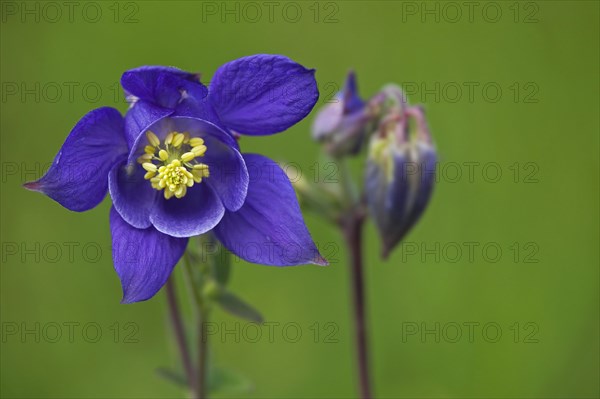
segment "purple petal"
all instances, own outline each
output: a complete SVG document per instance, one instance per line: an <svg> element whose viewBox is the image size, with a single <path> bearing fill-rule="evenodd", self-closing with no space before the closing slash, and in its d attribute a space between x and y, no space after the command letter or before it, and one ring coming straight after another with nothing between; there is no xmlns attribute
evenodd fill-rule
<svg viewBox="0 0 600 399"><path fill-rule="evenodd" d="M210 176L205 180L220 198L226 208L231 211L235 211L242 207L248 191L249 177L247 168L241 154L235 149L227 145L213 136L205 136L205 142L208 149L204 157L200 160L209 166Z"/></svg>
<svg viewBox="0 0 600 399"><path fill-rule="evenodd" d="M156 229L163 233L167 234L174 237L188 237L202 234L212 229L222 218L225 210L221 201L215 192L204 182L196 184L191 188L187 190L187 194L181 198L172 197L168 200L160 197L150 213L150 220Z"/></svg>
<svg viewBox="0 0 600 399"><path fill-rule="evenodd" d="M364 106L364 102L359 95L356 80L355 74L352 70L348 74L344 88L340 94L344 103L345 113L352 113L360 110Z"/></svg>
<svg viewBox="0 0 600 399"><path fill-rule="evenodd" d="M128 71L121 77L122 84L128 94L134 97L130 99L132 105L126 116L126 127L128 142L131 148L141 132L160 119L169 115L190 116L206 120L218 125L220 121L206 98L208 90L203 84L198 81L198 76L173 68L152 66L154 67L143 67Z"/></svg>
<svg viewBox="0 0 600 399"><path fill-rule="evenodd" d="M316 140L320 140L340 129L346 130L350 129L354 126L361 128L366 116L364 109L364 102L358 94L356 79L354 72L349 72L343 89L337 93L333 101L320 109L312 125L313 136ZM341 126L344 122L349 126Z"/></svg>
<svg viewBox="0 0 600 399"><path fill-rule="evenodd" d="M208 99L206 95L206 88L202 86L203 90L199 92L199 88L189 87L183 99L175 108L172 116L177 116L190 117L207 121L218 126L225 131L225 128Z"/></svg>
<svg viewBox="0 0 600 399"><path fill-rule="evenodd" d="M132 303L147 300L154 296L166 282L178 260L183 256L188 240L183 238L175 238L161 233L152 227L145 229L136 229L123 220L115 209L111 207L110 216L110 223L112 238L112 248L114 267L121 281L123 292L123 298L121 303Z"/></svg>
<svg viewBox="0 0 600 399"><path fill-rule="evenodd" d="M124 220L135 228L147 228L151 226L150 217L150 213L160 193L151 187L149 181L144 179L145 171L138 163L126 165L125 164L115 165L109 174L109 189L114 207Z"/></svg>
<svg viewBox="0 0 600 399"><path fill-rule="evenodd" d="M263 156L255 154L243 154L250 176L250 182L245 204L236 212L226 212L223 218L214 230L219 240L231 251L238 256L250 262L276 266L296 265L310 263L326 265L327 261L321 256L305 225L293 187L283 170L273 161Z"/></svg>
<svg viewBox="0 0 600 399"><path fill-rule="evenodd" d="M188 131L193 136L203 137L210 136L214 137L229 146L239 150L239 144L237 140L233 135L226 131L220 126L209 121L210 120L192 116L183 116L175 115L168 119L172 126L180 131Z"/></svg>
<svg viewBox="0 0 600 399"><path fill-rule="evenodd" d="M267 135L283 131L303 119L311 111L317 100L319 95L313 69L308 69L284 56L274 55L255 55L234 60L220 67L215 74L209 90L209 99L224 125L240 133L254 135Z"/></svg>
<svg viewBox="0 0 600 399"><path fill-rule="evenodd" d="M146 66L130 70L124 73L121 79L121 84L128 95L132 95L138 98L166 108L174 109L182 99L184 91L190 91L194 94L202 98L206 96L207 92L206 87L199 82L198 76L172 67L154 66Z"/></svg>
<svg viewBox="0 0 600 399"><path fill-rule="evenodd" d="M84 116L76 125L67 138L48 171L41 179L23 185L28 189L41 192L58 202L64 207L73 211L86 211L98 205L103 199L106 194L108 185L108 173L113 166L126 156L128 150L124 134L123 118L117 109L105 107L92 111Z"/></svg>
<svg viewBox="0 0 600 399"><path fill-rule="evenodd" d="M173 131L182 132L189 132L192 137L200 137L204 139L208 137L212 137L216 138L230 147L238 149L239 145L232 135L224 131L216 125L205 120L191 117L166 117L158 120L152 125L142 130L143 133L149 130L155 133L162 142L168 134ZM135 163L137 158L144 153L144 147L147 143L145 134L139 134L135 142L131 148L128 160L128 163Z"/></svg>
<svg viewBox="0 0 600 399"><path fill-rule="evenodd" d="M131 149L133 147L138 137L152 125L161 119L172 114L173 110L155 105L149 102L142 100L140 100L131 105L125 116L125 131L128 145Z"/></svg>
<svg viewBox="0 0 600 399"><path fill-rule="evenodd" d="M319 141L324 139L327 137L339 127L344 117L344 103L341 99L339 93L333 102L327 104L319 110L313 122L312 129L312 135L315 140Z"/></svg>
<svg viewBox="0 0 600 399"><path fill-rule="evenodd" d="M407 212L402 219L403 223L397 227L397 234L391 234L383 240L383 256L386 257L396 244L402 240L407 233L411 230L422 215L426 208L432 195L435 181L435 170L437 159L436 154L432 147L424 146L419 146L418 149L420 161L420 179L413 183L416 187L411 187L413 201L409 209L403 208Z"/></svg>

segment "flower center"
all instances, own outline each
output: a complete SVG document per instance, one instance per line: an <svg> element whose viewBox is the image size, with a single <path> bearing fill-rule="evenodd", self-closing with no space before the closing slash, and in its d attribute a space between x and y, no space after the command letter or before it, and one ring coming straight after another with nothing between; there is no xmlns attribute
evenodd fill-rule
<svg viewBox="0 0 600 399"><path fill-rule="evenodd" d="M209 177L209 169L208 165L198 162L197 158L203 157L207 149L202 138L190 138L189 133L172 132L167 135L162 143L153 132L147 130L146 135L149 144L145 146L144 153L137 160L147 172L143 178L149 180L154 190L164 190L164 196L167 200L172 197L181 198L186 194L188 188L192 187L196 183L201 183L203 178Z"/></svg>

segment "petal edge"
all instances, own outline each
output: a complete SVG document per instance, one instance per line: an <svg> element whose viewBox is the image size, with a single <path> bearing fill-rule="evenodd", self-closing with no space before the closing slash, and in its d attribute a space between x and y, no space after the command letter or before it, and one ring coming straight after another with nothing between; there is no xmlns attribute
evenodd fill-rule
<svg viewBox="0 0 600 399"><path fill-rule="evenodd" d="M155 228L138 229L126 223L112 206L110 213L110 223L112 239L112 251L115 270L120 278L123 291L123 298L121 303L126 304L148 300L154 296L166 282L175 266L183 254L187 245L188 238L174 238L159 232Z"/></svg>
<svg viewBox="0 0 600 399"><path fill-rule="evenodd" d="M250 262L276 266L292 266L310 263L324 266L328 263L320 254L303 220L294 190L284 171L273 161L266 157L256 154L243 154L250 176L249 188L245 204L236 212L226 212L221 221L214 229L216 236L231 252Z"/></svg>
<svg viewBox="0 0 600 399"><path fill-rule="evenodd" d="M80 212L94 208L102 201L108 191L108 174L114 164L125 158L128 150L124 135L124 127L122 115L114 108L104 107L92 111L82 117L71 131L46 174L36 181L25 183L24 187L30 190L42 192L69 210Z"/></svg>
<svg viewBox="0 0 600 399"><path fill-rule="evenodd" d="M319 94L314 74L316 70L306 68L286 57L278 55L259 54L238 59L225 64L217 70L210 85L208 98L224 125L239 133L251 135L271 135L285 130L298 122L308 115L318 100Z"/></svg>

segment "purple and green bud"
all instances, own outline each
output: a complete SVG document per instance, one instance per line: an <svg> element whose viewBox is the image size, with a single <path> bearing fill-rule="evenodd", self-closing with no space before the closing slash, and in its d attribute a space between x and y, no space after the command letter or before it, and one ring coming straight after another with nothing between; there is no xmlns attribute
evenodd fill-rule
<svg viewBox="0 0 600 399"><path fill-rule="evenodd" d="M347 76L344 88L337 94L333 101L321 109L314 121L312 128L313 138L324 145L325 149L330 156L337 158L347 155L355 155L360 151L367 139L367 135L376 127L376 109L370 101L366 102L359 96L354 72L350 71Z"/></svg>
<svg viewBox="0 0 600 399"><path fill-rule="evenodd" d="M382 257L387 258L390 252L405 236L419 219L426 207L431 196L435 179L436 153L422 108L417 106L409 107L403 100L403 96L392 98L390 92L383 92L386 99L399 102L386 108L386 115L381 121L377 130L373 135L370 141L365 184L366 197L369 211L374 220L382 240ZM392 94L401 94L399 89Z"/></svg>

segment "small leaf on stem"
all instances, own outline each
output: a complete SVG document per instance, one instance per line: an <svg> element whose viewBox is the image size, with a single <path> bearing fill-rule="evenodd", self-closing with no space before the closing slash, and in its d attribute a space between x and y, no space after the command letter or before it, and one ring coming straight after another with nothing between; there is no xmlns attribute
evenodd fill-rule
<svg viewBox="0 0 600 399"><path fill-rule="evenodd" d="M219 305L226 311L234 315L247 320L254 322L259 323L263 322L263 318L261 314L255 309L250 305L245 302L240 298L228 291L224 291L216 300Z"/></svg>

